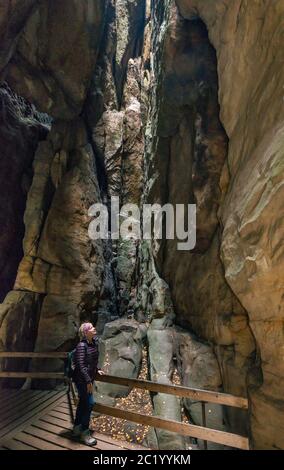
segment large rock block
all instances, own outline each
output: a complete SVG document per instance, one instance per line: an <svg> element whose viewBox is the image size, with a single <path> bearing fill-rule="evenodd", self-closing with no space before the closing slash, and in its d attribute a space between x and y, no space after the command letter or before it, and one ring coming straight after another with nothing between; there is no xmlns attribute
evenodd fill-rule
<svg viewBox="0 0 284 470"><path fill-rule="evenodd" d="M15 54L7 67L6 73L9 82L20 94L33 103L41 110L51 115L55 118L66 119L71 119L78 115L82 109L95 65L103 29L105 8L108 2L104 0L59 0L55 2L51 1L40 2L29 18L20 37Z"/></svg>
<svg viewBox="0 0 284 470"><path fill-rule="evenodd" d="M182 385L191 388L214 391L222 391L222 379L220 369L217 358L212 347L199 341L191 334L183 330L177 328L175 331L175 340L176 354L179 372L182 380ZM208 403L206 406L206 423L209 428L225 431L224 416L222 406ZM202 411L201 402L196 402L195 400L183 399L183 403L188 412L190 419L195 425L203 426L202 415ZM216 449L222 447L215 444L209 443L209 448Z"/></svg>
<svg viewBox="0 0 284 470"><path fill-rule="evenodd" d="M107 374L117 376L129 378L137 378L140 372L142 357L142 348L146 333L145 325L139 323L133 320L122 318L105 325L104 331L100 341L100 355L99 362L101 367ZM96 397L98 402L113 402L113 398L127 396L130 391L128 387L101 383L97 383L97 388Z"/></svg>
<svg viewBox="0 0 284 470"><path fill-rule="evenodd" d="M20 264L16 281L16 288L44 295L40 316L35 347L36 351L70 350L76 341L76 332L82 319L95 320L95 310L100 297L104 268L104 252L101 240L92 241L88 234L90 219L88 209L96 202L100 202L100 197L93 151L89 144L83 120L78 119L71 123L61 122L54 123L47 140L39 146L34 162L34 176L28 196L25 220L24 256ZM32 364L34 368L62 370L62 363L44 361Z"/></svg>
<svg viewBox="0 0 284 470"><path fill-rule="evenodd" d="M88 210L94 202L99 202L100 198L93 153L91 147L88 143L83 122L78 120L70 124L55 124L46 142L42 143L38 150L35 158L33 183L29 192L25 217L26 229L24 243L24 251L25 255L20 265L16 283L17 288L55 295L70 296L79 304L83 297L88 304L87 296L94 299L100 292L103 269L103 249L101 240L91 241L88 234L88 228L90 221Z"/></svg>
<svg viewBox="0 0 284 470"><path fill-rule="evenodd" d="M174 354L174 341L173 330L170 328L165 328L164 319L153 319L147 333L149 348L150 377L152 381L164 384L171 384L174 370L174 364L173 360ZM177 421L181 421L181 408L180 399L172 395L161 393L157 393L153 395L153 402L155 415L160 416L166 419ZM156 436L158 441L159 449L185 449L185 440L183 436L167 431L159 429L155 429Z"/></svg>

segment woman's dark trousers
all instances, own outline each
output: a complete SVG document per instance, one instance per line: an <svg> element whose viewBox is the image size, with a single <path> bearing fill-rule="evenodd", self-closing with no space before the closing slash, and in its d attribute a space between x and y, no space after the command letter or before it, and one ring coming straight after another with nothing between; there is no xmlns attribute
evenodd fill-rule
<svg viewBox="0 0 284 470"><path fill-rule="evenodd" d="M79 402L77 407L75 421L74 426L77 426L81 424L82 432L89 429L89 425L91 413L93 408L94 402L93 394L89 394L87 391L87 385L83 383L76 383L77 391L78 389Z"/></svg>

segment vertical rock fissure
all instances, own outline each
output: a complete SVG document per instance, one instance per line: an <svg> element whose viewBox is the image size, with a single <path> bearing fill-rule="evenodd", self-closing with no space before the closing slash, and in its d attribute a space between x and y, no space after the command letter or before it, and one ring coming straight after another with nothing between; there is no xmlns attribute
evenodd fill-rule
<svg viewBox="0 0 284 470"><path fill-rule="evenodd" d="M84 320L96 321L101 338L101 360L110 374L138 377L146 344L148 358L150 380L174 383L176 367L183 385L250 396L249 422L255 447L283 448L283 341L282 229L283 225L283 71L279 65L283 63L282 30L280 26L284 13L282 3L264 0L256 7L253 2L196 0L139 0L55 1L15 0L1 4L0 35L3 45L0 55L1 85L5 80L17 94L51 117L52 122L41 122L35 109L15 99L7 85L1 86L0 241L0 349L67 350L75 345L78 325ZM193 251L179 251L177 235L171 240L91 240L88 231L92 217L88 216L90 205L103 202L110 211L111 197L120 197L120 204L197 204L197 243ZM193 423L202 424L199 403L156 394L152 398L155 414L181 421L183 405ZM211 427L247 434L248 419L243 411L208 406L207 424ZM182 437L156 429L147 442L164 449L186 448L190 442ZM98 391L108 404L129 395L129 389L103 384ZM32 363L31 368L61 368L61 363ZM24 361L16 366L20 370L28 363Z"/></svg>
<svg viewBox="0 0 284 470"><path fill-rule="evenodd" d="M197 207L197 244L192 252L181 252L177 250L177 239L164 241L152 247L152 254L157 273L166 285L157 283L160 294L155 289L151 298L158 297L161 305L162 290L169 289L172 307L168 304L168 314L160 314L166 316L174 312L174 327L164 325L165 332L172 330L175 340L175 345L181 379L184 385L214 390L221 390L238 395L246 395L248 374L255 361L255 343L248 321L247 313L233 293L226 281L220 255L220 225L218 213L228 185L224 177L228 153L228 138L219 117L217 59L215 50L209 40L206 25L196 14L190 21L180 16L173 3L171 3L169 17L160 16L160 31L166 31L159 44L154 37L155 49L162 51L162 56L154 57L154 90L148 118L152 136L158 136L153 140L146 141L146 152L150 157L147 163L147 202L164 204L195 203ZM247 433L247 415L237 410L228 410L225 416L221 407L211 406L207 421L219 429L224 429L224 417L227 428L242 433ZM185 400L185 405L195 424L201 424L201 416L194 403ZM155 319L154 305L147 305Z"/></svg>

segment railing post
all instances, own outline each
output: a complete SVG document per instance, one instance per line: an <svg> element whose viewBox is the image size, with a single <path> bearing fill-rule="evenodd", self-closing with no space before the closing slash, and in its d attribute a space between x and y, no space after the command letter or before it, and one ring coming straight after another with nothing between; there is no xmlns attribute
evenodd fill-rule
<svg viewBox="0 0 284 470"><path fill-rule="evenodd" d="M203 427L207 428L206 427L206 403L204 402L202 402L202 423ZM204 450L207 450L207 441L204 440Z"/></svg>

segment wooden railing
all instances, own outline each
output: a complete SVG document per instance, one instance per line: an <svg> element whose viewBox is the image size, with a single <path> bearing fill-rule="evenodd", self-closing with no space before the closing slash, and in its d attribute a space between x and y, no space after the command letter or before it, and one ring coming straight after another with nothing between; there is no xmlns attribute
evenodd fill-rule
<svg viewBox="0 0 284 470"><path fill-rule="evenodd" d="M249 438L231 433L217 430L206 427L206 403L211 403L248 410L248 400L245 398L222 393L185 387L176 385L170 385L154 382L136 379L131 379L107 375L97 375L96 381L134 388L144 389L150 392L163 393L177 396L181 398L187 398L201 402L202 410L202 420L203 426L192 425L162 418L155 416L150 416L97 403L94 406L94 411L103 414L127 420L133 422L178 433L178 434L200 439L204 441L204 448L207 449L207 441L213 442L235 448L249 450ZM48 379L67 380L63 373L57 372L20 372L0 371L0 378L17 378ZM33 352L0 352L0 358L64 359L67 357L67 353L61 352L37 353ZM76 401L76 394L74 384L70 382L70 388L74 398Z"/></svg>

